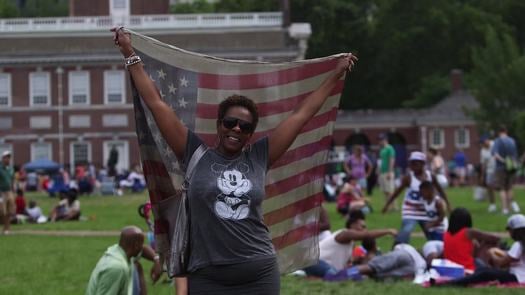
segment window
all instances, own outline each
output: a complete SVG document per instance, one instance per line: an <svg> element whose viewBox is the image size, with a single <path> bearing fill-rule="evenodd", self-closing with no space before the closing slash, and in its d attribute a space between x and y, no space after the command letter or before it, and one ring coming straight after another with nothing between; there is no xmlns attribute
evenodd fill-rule
<svg viewBox="0 0 525 295"><path fill-rule="evenodd" d="M75 142L70 144L70 161L72 165L72 167L74 167L79 164L85 164L91 161L91 147L89 143L83 142Z"/></svg>
<svg viewBox="0 0 525 295"><path fill-rule="evenodd" d="M86 105L90 103L90 79L89 72L85 71L70 71L69 74L69 105L77 105L82 104Z"/></svg>
<svg viewBox="0 0 525 295"><path fill-rule="evenodd" d="M11 106L11 75L7 73L0 73L0 106Z"/></svg>
<svg viewBox="0 0 525 295"><path fill-rule="evenodd" d="M113 8L116 9L125 9L127 6L126 0L113 0Z"/></svg>
<svg viewBox="0 0 525 295"><path fill-rule="evenodd" d="M72 128L88 128L91 126L91 122L90 117L89 115L71 115L69 118L69 127Z"/></svg>
<svg viewBox="0 0 525 295"><path fill-rule="evenodd" d="M127 127L128 125L128 116L125 114L106 114L108 115L103 115L102 122L104 127Z"/></svg>
<svg viewBox="0 0 525 295"><path fill-rule="evenodd" d="M443 129L439 128L432 128L429 133L430 139L429 141L430 147L435 148L443 148L445 144L444 131Z"/></svg>
<svg viewBox="0 0 525 295"><path fill-rule="evenodd" d="M125 102L125 86L124 71L118 71L113 70L109 71L104 71L104 95L106 104L121 104Z"/></svg>
<svg viewBox="0 0 525 295"><path fill-rule="evenodd" d="M30 128L37 129L46 129L51 128L51 117L49 116L34 116L30 117Z"/></svg>
<svg viewBox="0 0 525 295"><path fill-rule="evenodd" d="M130 0L109 0L110 15L114 17L125 17L130 15Z"/></svg>
<svg viewBox="0 0 525 295"><path fill-rule="evenodd" d="M457 148L467 148L470 146L470 142L469 131L468 129L461 127L463 128L456 129L455 132L455 143Z"/></svg>
<svg viewBox="0 0 525 295"><path fill-rule="evenodd" d="M48 72L34 72L30 74L30 104L33 106L46 106L50 105L50 76Z"/></svg>
<svg viewBox="0 0 525 295"><path fill-rule="evenodd" d="M12 128L13 122L12 117L0 117L0 130L10 129Z"/></svg>
<svg viewBox="0 0 525 295"><path fill-rule="evenodd" d="M52 160L52 152L51 154L52 148L51 143L39 142L40 143L35 143L31 144L31 159L32 161L45 159Z"/></svg>

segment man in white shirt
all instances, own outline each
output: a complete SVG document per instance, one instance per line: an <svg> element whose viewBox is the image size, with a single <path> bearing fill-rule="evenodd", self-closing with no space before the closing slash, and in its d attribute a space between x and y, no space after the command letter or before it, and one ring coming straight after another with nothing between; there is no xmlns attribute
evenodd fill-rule
<svg viewBox="0 0 525 295"><path fill-rule="evenodd" d="M397 230L393 229L366 230L365 216L361 210L356 211L351 211L347 220L345 229L341 229L335 232L320 242L320 260L318 264L308 267L304 269L307 275L320 277L324 277L328 279L332 275L346 268L350 261L354 244L354 241L369 238L376 238L388 235L397 236Z"/></svg>

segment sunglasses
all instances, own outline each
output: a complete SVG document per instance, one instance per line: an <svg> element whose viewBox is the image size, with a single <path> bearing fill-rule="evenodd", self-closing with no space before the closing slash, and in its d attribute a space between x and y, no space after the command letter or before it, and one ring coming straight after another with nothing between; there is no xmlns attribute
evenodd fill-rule
<svg viewBox="0 0 525 295"><path fill-rule="evenodd" d="M248 134L253 132L255 128L253 124L249 122L236 118L230 117L226 117L222 119L222 124L225 128L229 129L233 129L238 125L242 133Z"/></svg>

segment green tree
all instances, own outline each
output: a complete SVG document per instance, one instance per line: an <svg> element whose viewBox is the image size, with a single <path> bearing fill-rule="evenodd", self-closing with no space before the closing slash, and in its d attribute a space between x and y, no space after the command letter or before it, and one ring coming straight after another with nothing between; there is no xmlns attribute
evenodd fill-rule
<svg viewBox="0 0 525 295"><path fill-rule="evenodd" d="M0 0L0 18L9 18L16 17L20 14L15 4L10 0Z"/></svg>
<svg viewBox="0 0 525 295"><path fill-rule="evenodd" d="M190 13L211 13L215 12L215 8L214 4L209 2L205 0L196 0L196 1L185 3L178 3L174 5L173 4L170 8L171 13L185 14Z"/></svg>
<svg viewBox="0 0 525 295"><path fill-rule="evenodd" d="M53 17L68 16L69 12L69 0L26 0L25 5L21 10L21 15L24 17Z"/></svg>
<svg viewBox="0 0 525 295"><path fill-rule="evenodd" d="M487 31L485 45L482 47L474 49L472 54L474 67L469 76L469 79L472 91L480 104L480 108L473 113L474 117L484 129L495 129L498 125L503 124L509 127L510 131L514 133L518 118L522 118L522 113L525 108L525 57L518 46L515 40L507 33L499 32L490 26Z"/></svg>

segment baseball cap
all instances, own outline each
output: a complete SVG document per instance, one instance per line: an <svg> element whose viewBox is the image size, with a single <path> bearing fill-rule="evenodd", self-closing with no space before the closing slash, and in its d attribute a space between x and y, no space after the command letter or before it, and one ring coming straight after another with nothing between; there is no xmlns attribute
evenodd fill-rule
<svg viewBox="0 0 525 295"><path fill-rule="evenodd" d="M2 157L11 156L11 152L7 150L2 153Z"/></svg>
<svg viewBox="0 0 525 295"><path fill-rule="evenodd" d="M512 230L520 228L525 228L525 215L521 214L517 214L510 216L507 222L507 229L512 229Z"/></svg>
<svg viewBox="0 0 525 295"><path fill-rule="evenodd" d="M426 162L426 156L423 152L417 151L410 153L409 161L421 161Z"/></svg>
<svg viewBox="0 0 525 295"><path fill-rule="evenodd" d="M385 133L381 133L378 135L378 139L380 140L384 140L387 139L387 134Z"/></svg>

